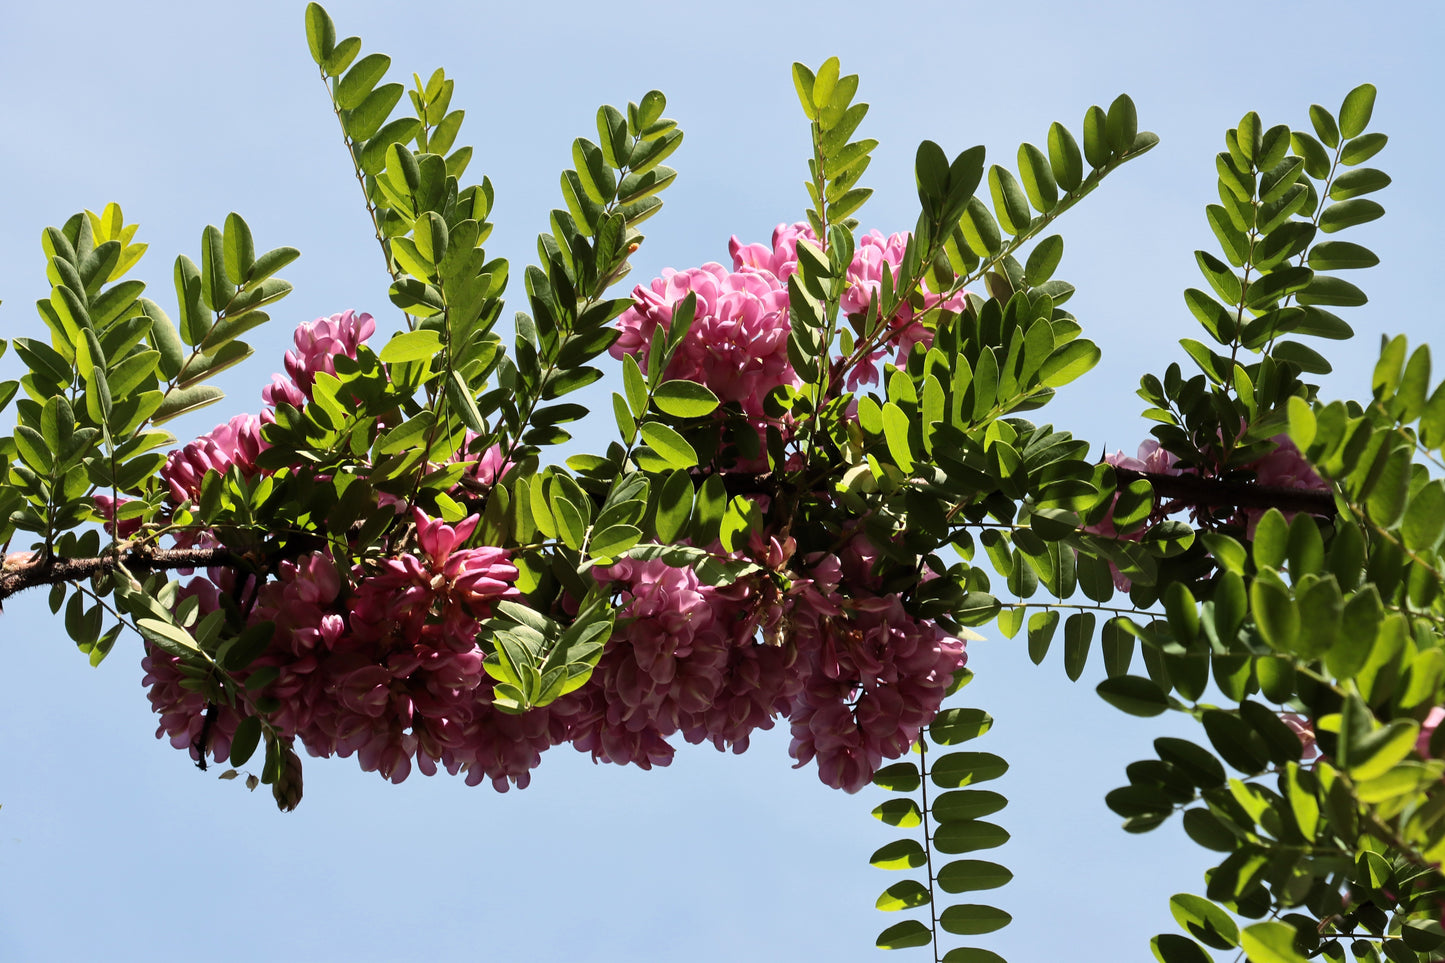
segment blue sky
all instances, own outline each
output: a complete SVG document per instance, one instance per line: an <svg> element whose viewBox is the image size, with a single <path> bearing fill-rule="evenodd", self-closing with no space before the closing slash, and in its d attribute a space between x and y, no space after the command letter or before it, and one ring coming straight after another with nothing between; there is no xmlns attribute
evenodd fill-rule
<svg viewBox="0 0 1445 963"><path fill-rule="evenodd" d="M862 132L883 142L863 183L876 189L863 226L903 230L917 218L910 163L918 140L932 138L952 154L979 142L1010 167L1019 141L1041 142L1054 119L1077 131L1085 109L1127 90L1161 146L1111 179L1060 227L1068 246L1059 274L1079 287L1070 307L1105 353L1102 365L1040 415L1104 448L1133 448L1148 430L1133 392L1140 373L1183 357L1176 340L1195 333L1179 292L1198 283L1192 250L1213 244L1204 218L1224 129L1255 108L1267 122L1304 126L1311 101L1334 108L1350 87L1367 80L1380 87L1373 128L1388 132L1386 220L1351 233L1384 260L1359 280L1373 300L1348 315L1359 337L1335 349L1327 396L1363 395L1380 332L1427 338L1441 329L1425 295L1438 275L1438 226L1445 216L1431 163L1445 154L1440 131L1440 8L1422 3L1128 3L916 3L892 13L877 3L385 4L336 1L329 6L339 31L393 57L393 80L445 66L468 115L461 135L498 191L490 253L511 259L514 276L532 259L574 137L593 134L595 108L662 88L687 140L669 163L680 171L627 283L644 283L660 269L725 259L730 234L757 241L802 213L807 131L789 82L789 64L839 55L873 109ZM595 766L565 746L549 752L528 790L500 795L444 777L390 786L346 760L308 761L303 806L283 817L264 795L195 771L183 754L156 740L132 637L92 671L36 595L11 601L0 620L0 956L7 960L464 960L495 956L536 961L872 959L874 934L892 920L871 906L894 876L868 867L868 854L893 836L867 814L883 792L846 796L789 767L785 728L761 735L740 758L687 747L667 771ZM39 234L76 211L118 201L152 248L137 270L161 304L173 303L169 268L177 252L195 257L202 228L240 211L262 247L296 245L304 257L284 273L297 287L255 342L258 356L223 380L231 397L176 430L190 436L258 402L295 323L351 307L376 313L385 334L398 325L360 198L304 40L301 3L77 3L9 8L0 37L0 177L6 186L0 241L0 337L40 335L31 302L47 293ZM992 632L969 648L977 678L961 704L987 706L999 722L977 747L1003 754L1014 766L998 786L1013 802L998 818L1014 835L998 855L1018 876L996 899L1018 922L985 943L1013 960L1147 958L1148 936L1171 928L1169 894L1200 890L1207 859L1172 826L1140 838L1125 836L1101 800L1159 731L1106 707L1093 693L1101 667L1070 685L1055 655L1035 669L1018 643Z"/></svg>

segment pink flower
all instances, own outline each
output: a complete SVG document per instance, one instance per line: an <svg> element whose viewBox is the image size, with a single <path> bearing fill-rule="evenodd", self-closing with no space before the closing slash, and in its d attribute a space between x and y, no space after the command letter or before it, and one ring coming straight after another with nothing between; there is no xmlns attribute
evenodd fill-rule
<svg viewBox="0 0 1445 963"><path fill-rule="evenodd" d="M796 272L797 259L796 248L799 239L806 239L815 243L817 239L810 225L805 222L790 224L779 224L773 232L771 247L761 244L743 245L735 234L729 241L729 252L733 259L735 272L748 268L765 271L771 274L786 286L787 279Z"/></svg>
<svg viewBox="0 0 1445 963"><path fill-rule="evenodd" d="M182 659L146 641L141 665L145 673L142 684L148 688L147 697L161 720L156 732L157 738L167 737L174 748L187 750L192 759L200 763L208 755L218 762L224 762L229 756L231 743L242 716L236 709L223 703L212 703L206 694L194 690L195 675L187 672ZM203 578L196 578L181 587L176 602L192 597L199 599L199 615L204 616L220 607L216 585Z"/></svg>
<svg viewBox="0 0 1445 963"><path fill-rule="evenodd" d="M95 495L94 502L98 513L109 521L104 522L104 530L118 538L127 538L139 531L141 524L140 517L122 520L117 527L115 520L117 509L135 500L123 497L115 499L108 495Z"/></svg>
<svg viewBox="0 0 1445 963"><path fill-rule="evenodd" d="M256 473L255 459L259 453L269 447L260 435L262 422L256 415L242 414L213 429L182 448L170 453L160 471L161 478L167 482L173 500L178 503L199 497L203 480L208 471L225 474L233 464L249 477Z"/></svg>
<svg viewBox="0 0 1445 963"><path fill-rule="evenodd" d="M787 289L773 273L747 268L732 274L717 263L681 272L667 270L647 288L639 286L634 290L635 304L617 319L622 335L610 350L616 359L632 353L645 369L654 330L670 326L674 306L691 292L697 296L695 320L673 356L666 373L668 378L694 380L709 387L724 402L737 402L748 416L763 418L763 399L776 386L799 383L786 355L789 330Z"/></svg>
<svg viewBox="0 0 1445 963"><path fill-rule="evenodd" d="M271 385L263 388L262 395L267 404L274 406L282 402L297 405L298 396L309 399L317 371L335 375L334 357L339 354L355 359L359 345L374 333L376 325L371 315L348 310L330 317L300 324L294 334L295 351L286 351L284 366L290 378L289 384L276 377Z"/></svg>
<svg viewBox="0 0 1445 963"><path fill-rule="evenodd" d="M1417 740L1416 749L1417 754L1426 759L1433 758L1430 749L1431 738L1441 722L1445 720L1445 708L1439 707L1434 707L1428 713L1421 725L1420 733Z"/></svg>
<svg viewBox="0 0 1445 963"><path fill-rule="evenodd" d="M1280 719L1299 737L1302 748L1302 761L1310 761L1320 755L1316 740L1316 736L1308 717L1297 713L1282 713Z"/></svg>

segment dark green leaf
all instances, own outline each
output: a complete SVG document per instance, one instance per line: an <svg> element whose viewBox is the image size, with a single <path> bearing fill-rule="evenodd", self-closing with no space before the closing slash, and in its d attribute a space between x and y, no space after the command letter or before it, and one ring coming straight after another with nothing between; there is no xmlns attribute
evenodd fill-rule
<svg viewBox="0 0 1445 963"><path fill-rule="evenodd" d="M945 908L939 918L939 924L948 932L961 935L975 935L993 932L1006 926L1012 918L1009 913L991 906L972 904L959 904Z"/></svg>
<svg viewBox="0 0 1445 963"><path fill-rule="evenodd" d="M1162 689L1150 679L1137 676L1124 675L1104 680L1095 689L1103 699L1122 711L1136 716L1149 717L1159 715L1170 707L1169 699Z"/></svg>

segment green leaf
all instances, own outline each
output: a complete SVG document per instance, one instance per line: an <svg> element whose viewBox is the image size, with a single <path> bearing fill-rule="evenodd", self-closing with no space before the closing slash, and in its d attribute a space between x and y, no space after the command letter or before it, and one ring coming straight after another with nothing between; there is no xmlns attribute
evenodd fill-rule
<svg viewBox="0 0 1445 963"><path fill-rule="evenodd" d="M980 860L967 859L950 862L939 870L937 876L938 885L946 892L953 893L995 889L1007 884L1013 877L1012 871L996 863Z"/></svg>
<svg viewBox="0 0 1445 963"><path fill-rule="evenodd" d="M237 725L231 741L231 746L228 759L231 766L242 766L250 759L259 743L262 732L261 720L255 716L246 716Z"/></svg>
<svg viewBox="0 0 1445 963"><path fill-rule="evenodd" d="M182 414L204 407L217 401L224 397L224 393L221 389L205 384L198 384L185 388L173 389L166 393L152 420L152 424L159 425Z"/></svg>
<svg viewBox="0 0 1445 963"><path fill-rule="evenodd" d="M1101 107L1095 106L1090 107L1086 112L1084 124L1084 155L1090 166L1096 169L1106 166L1111 158L1107 133L1107 116Z"/></svg>
<svg viewBox="0 0 1445 963"><path fill-rule="evenodd" d="M1181 928L1195 938L1216 949L1227 950L1238 945L1240 936L1238 927L1230 915L1210 900L1190 894L1177 894L1170 899L1170 911Z"/></svg>
<svg viewBox="0 0 1445 963"><path fill-rule="evenodd" d="M874 904L878 910L888 912L913 908L929 904L931 900L931 892L916 880L904 880L890 886L878 898Z"/></svg>
<svg viewBox="0 0 1445 963"><path fill-rule="evenodd" d="M1072 682L1081 677L1086 664L1094 632L1095 616L1091 613L1080 613L1076 612L1066 619L1064 628L1065 644L1065 672Z"/></svg>
<svg viewBox="0 0 1445 963"><path fill-rule="evenodd" d="M972 820L998 812L1006 807L1007 799L995 791L966 789L947 792L935 798L931 811L936 820L943 822Z"/></svg>
<svg viewBox="0 0 1445 963"><path fill-rule="evenodd" d="M1391 178L1382 171L1372 168L1359 168L1341 173L1330 186L1329 197L1333 200L1342 200L1378 191L1391 184Z"/></svg>
<svg viewBox="0 0 1445 963"><path fill-rule="evenodd" d="M335 78L345 71L355 58L361 47L361 41L359 37L351 36L337 42L332 51L327 57L322 67L328 77Z"/></svg>
<svg viewBox="0 0 1445 963"><path fill-rule="evenodd" d="M1410 719L1395 719L1384 726L1352 741L1350 745L1348 772L1353 779L1362 783L1382 777L1402 762L1415 748L1420 732L1420 724Z"/></svg>
<svg viewBox="0 0 1445 963"><path fill-rule="evenodd" d="M1041 213L1048 214L1058 203L1058 187L1049 160L1037 146L1025 143L1019 147L1018 158L1019 173L1030 203Z"/></svg>
<svg viewBox="0 0 1445 963"><path fill-rule="evenodd" d="M335 44L335 32L334 23L324 9L318 3L312 2L307 5L305 13L305 22L308 45L311 55L318 66L322 65L331 54Z"/></svg>
<svg viewBox="0 0 1445 963"><path fill-rule="evenodd" d="M1147 677L1123 675L1104 680L1097 686L1096 691L1108 703L1129 714L1144 717L1158 716L1170 707L1170 700L1161 687Z"/></svg>
<svg viewBox="0 0 1445 963"><path fill-rule="evenodd" d="M1407 548L1416 553L1433 552L1445 533L1445 482L1437 478L1425 484L1410 498L1404 514L1401 531Z"/></svg>
<svg viewBox="0 0 1445 963"><path fill-rule="evenodd" d="M1094 343L1083 339L1076 339L1065 344L1048 357L1042 366L1039 374L1040 384L1046 387L1056 388L1072 382L1093 368L1101 358L1101 351Z"/></svg>
<svg viewBox="0 0 1445 963"><path fill-rule="evenodd" d="M1025 266L1025 276L1030 286L1038 286L1051 278L1063 255L1064 246L1062 236L1055 234L1039 240L1028 256Z"/></svg>
<svg viewBox="0 0 1445 963"><path fill-rule="evenodd" d="M380 53L372 53L356 62L341 79L336 87L335 98L337 105L344 110L351 110L361 105L385 74L391 63L391 57Z"/></svg>
<svg viewBox="0 0 1445 963"><path fill-rule="evenodd" d="M912 839L900 839L880 847L870 858L870 864L878 868L892 870L903 870L917 868L926 864L927 857L921 844Z"/></svg>
<svg viewBox="0 0 1445 963"><path fill-rule="evenodd" d="M401 333L391 338L381 350L380 359L383 363L392 364L429 360L440 350L442 342L440 333L433 329L422 328Z"/></svg>
<svg viewBox="0 0 1445 963"><path fill-rule="evenodd" d="M1295 928L1285 923L1274 921L1251 924L1243 931L1240 944L1252 963L1307 963L1306 957L1295 949Z"/></svg>
<svg viewBox="0 0 1445 963"><path fill-rule="evenodd" d="M943 789L956 789L997 778L1007 771L1008 763L996 754L979 752L954 752L934 760L929 774L935 784Z"/></svg>
<svg viewBox="0 0 1445 963"><path fill-rule="evenodd" d="M1035 665L1041 664L1047 654L1054 633L1060 621L1060 614L1055 610L1048 610L1030 615L1028 626L1028 655Z"/></svg>
<svg viewBox="0 0 1445 963"><path fill-rule="evenodd" d="M993 932L1006 926L1013 918L1009 913L991 906L975 904L959 904L945 908L937 921L948 932L960 935L977 935Z"/></svg>
<svg viewBox="0 0 1445 963"><path fill-rule="evenodd" d="M648 394L646 382L635 356L628 354L623 357L623 378L627 404L636 418L641 418L646 414L648 405Z"/></svg>
<svg viewBox="0 0 1445 963"><path fill-rule="evenodd" d="M952 708L940 712L929 727L930 738L939 745L947 746L956 745L985 734L992 727L993 719L985 710L973 708Z"/></svg>
<svg viewBox="0 0 1445 963"><path fill-rule="evenodd" d="M300 256L299 250L291 247L280 247L267 252L256 258L247 274L246 282L249 286L253 286L270 277Z"/></svg>
<svg viewBox="0 0 1445 963"><path fill-rule="evenodd" d="M909 439L910 420L898 405L890 401L884 404L882 411L882 418L886 443L889 451L898 467L905 473L912 473L914 466Z"/></svg>
<svg viewBox="0 0 1445 963"><path fill-rule="evenodd" d="M1112 102L1107 115L1106 130L1110 149L1117 154L1127 153L1134 144L1137 134L1137 112L1135 104L1127 95L1121 94Z"/></svg>
<svg viewBox="0 0 1445 963"><path fill-rule="evenodd" d="M1011 835L1001 827L989 822L972 820L945 823L937 828L933 837L934 847L937 851L948 854L955 854L1003 846Z"/></svg>
<svg viewBox="0 0 1445 963"><path fill-rule="evenodd" d="M1343 241L1327 241L1316 245L1310 249L1308 257L1309 266L1316 271L1325 271L1366 268L1376 266L1379 262L1378 256L1368 249L1360 245Z"/></svg>
<svg viewBox="0 0 1445 963"><path fill-rule="evenodd" d="M1212 958L1199 944L1188 938L1175 934L1159 934L1152 938L1150 944L1155 958L1162 963L1211 963Z"/></svg>
<svg viewBox="0 0 1445 963"><path fill-rule="evenodd" d="M1368 133L1347 142L1343 148L1340 155L1342 163L1352 166L1362 163L1372 157L1387 145L1388 137L1382 133Z"/></svg>
<svg viewBox="0 0 1445 963"><path fill-rule="evenodd" d="M696 382L680 379L665 382L657 387L653 394L653 403L664 413L682 418L702 417L710 414L719 406L719 400L709 388Z"/></svg>
<svg viewBox="0 0 1445 963"><path fill-rule="evenodd" d="M1320 105L1316 104L1310 107L1309 114L1313 126L1320 140L1326 148L1335 149L1340 143L1340 132L1333 116L1327 109Z"/></svg>
<svg viewBox="0 0 1445 963"><path fill-rule="evenodd" d="M466 383L460 371L454 369L445 386L446 398L453 411L470 430L482 435L487 434L488 428L483 420L472 392Z"/></svg>
<svg viewBox="0 0 1445 963"><path fill-rule="evenodd" d="M1069 131L1061 123L1055 122L1050 127L1048 143L1050 166L1058 185L1071 192L1080 186L1083 176L1082 160L1077 142Z"/></svg>
<svg viewBox="0 0 1445 963"><path fill-rule="evenodd" d="M881 949L890 950L926 946L932 942L932 934L928 927L917 920L910 919L890 926L879 934L876 941L876 946Z"/></svg>
<svg viewBox="0 0 1445 963"><path fill-rule="evenodd" d="M1368 299L1362 290L1351 283L1330 275L1315 275L1306 288L1298 292L1297 299L1301 305L1344 306L1360 306L1366 304Z"/></svg>
<svg viewBox="0 0 1445 963"><path fill-rule="evenodd" d="M988 180L995 213L999 223L1006 232L1017 237L1028 229L1031 219L1028 200L1023 189L1011 173L999 165L992 165L988 173Z"/></svg>
<svg viewBox="0 0 1445 963"><path fill-rule="evenodd" d="M1320 216L1319 229L1327 233L1332 233L1380 218L1386 212L1380 204L1368 198L1353 198L1328 205Z"/></svg>
<svg viewBox="0 0 1445 963"><path fill-rule="evenodd" d="M697 453L691 444L673 428L657 422L646 422L641 425L641 433L646 444L672 467L676 469L688 469L694 467L698 461Z"/></svg>
<svg viewBox="0 0 1445 963"><path fill-rule="evenodd" d="M905 797L899 797L885 801L872 810L872 816L889 825L900 828L911 828L922 824L922 815L917 803L913 799Z"/></svg>
<svg viewBox="0 0 1445 963"><path fill-rule="evenodd" d="M1002 252L1002 239L998 225L982 200L975 196L970 198L967 203L959 224L968 247L979 258L994 257Z"/></svg>
<svg viewBox="0 0 1445 963"><path fill-rule="evenodd" d="M228 215L225 224L223 242L225 274L232 284L239 286L245 282L255 260L254 244L249 227L239 215L233 212Z"/></svg>
<svg viewBox="0 0 1445 963"><path fill-rule="evenodd" d="M1365 83L1351 90L1345 97L1339 112L1339 131L1341 136L1347 139L1354 138L1364 132L1371 117L1376 95L1376 88L1371 84Z"/></svg>
<svg viewBox="0 0 1445 963"><path fill-rule="evenodd" d="M641 541L642 531L632 524L617 524L609 527L593 536L589 546L590 554L596 558L615 558Z"/></svg>
<svg viewBox="0 0 1445 963"><path fill-rule="evenodd" d="M371 91L356 108L345 115L344 125L346 133L355 142L364 143L376 134L394 109L406 89L400 83L389 83L380 86Z"/></svg>
<svg viewBox="0 0 1445 963"><path fill-rule="evenodd" d="M1299 635L1301 621L1299 612L1286 589L1275 580L1257 579L1250 587L1251 608L1261 635L1270 646L1278 651L1289 652L1293 651Z"/></svg>
<svg viewBox="0 0 1445 963"><path fill-rule="evenodd" d="M138 618L135 625L147 639L168 653L183 658L190 658L201 654L201 651L189 634L178 626L152 618Z"/></svg>

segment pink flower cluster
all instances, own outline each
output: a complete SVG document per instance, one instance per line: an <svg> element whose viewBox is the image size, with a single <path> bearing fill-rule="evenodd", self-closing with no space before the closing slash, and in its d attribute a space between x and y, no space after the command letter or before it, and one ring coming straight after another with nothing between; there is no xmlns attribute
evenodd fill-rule
<svg viewBox="0 0 1445 963"><path fill-rule="evenodd" d="M283 403L303 407L309 399L317 372L335 373L334 357L339 354L355 359L358 348L376 329L371 315L349 311L300 324L294 334L295 350L286 351L284 363L288 376L273 375L272 383L262 389L262 396L268 407L258 415L238 415L169 455L160 472L175 502L198 498L205 474L213 470L224 475L234 464L247 476L256 474L255 459L267 446L261 435L261 427L274 421L274 406ZM104 513L113 516L114 508L107 499L99 506Z"/></svg>
<svg viewBox="0 0 1445 963"><path fill-rule="evenodd" d="M257 713L260 699L280 704L264 717L282 737L298 739L312 756L356 756L362 768L399 783L412 771L465 773L469 785L488 779L497 790L526 786L543 750L566 741L600 761L649 767L669 764L675 751L670 736L744 752L751 733L786 715L793 725L792 754L800 766L816 759L822 782L852 792L867 784L882 761L904 755L937 710L956 670L967 662L962 642L909 615L896 597L876 594L867 570L872 553L860 538L843 555L815 555L783 591L767 576L718 588L702 583L692 571L656 561L623 560L596 573L620 594L619 624L588 684L552 705L516 716L496 710L478 637L496 599L515 598L515 568L500 548L462 548L478 522L476 515L453 527L417 513L418 552L342 574L325 554L282 564L278 578L262 587L252 618L276 624L270 647L237 680L243 683L263 672L272 678L244 688L244 706L213 706L186 684L181 660L148 646L144 664L152 705L162 718L157 733L194 756L225 760L242 713ZM181 593L200 596L202 614L216 609L220 587L198 576ZM791 551L773 543L769 554L784 566ZM758 642L758 629L778 644Z"/></svg>
<svg viewBox="0 0 1445 963"><path fill-rule="evenodd" d="M251 618L275 623L271 646L237 677L243 684L263 672L274 678L243 689L246 713L258 713L257 702L273 698L280 706L264 716L283 738L297 738L313 756L356 755L362 768L400 783L414 766L430 776L441 765L454 773L466 770L471 784L488 777L502 789L510 779L524 785L539 749L520 735L539 720L498 719L502 714L491 707L491 681L484 671L479 635L496 599L517 597L515 567L501 548L463 548L478 523L475 515L453 527L415 512L417 553L404 553L371 567L359 565L344 577L329 556L318 554L281 564L278 578L262 586ZM206 711L206 698L182 686L179 660L149 647L145 664L152 705L162 718L158 735L169 735L173 745L225 761L240 712L226 705L214 711L208 741L200 746ZM184 591L202 597L202 613L216 609L218 586L199 576Z"/></svg>
<svg viewBox="0 0 1445 963"><path fill-rule="evenodd" d="M178 503L199 497L204 476L212 470L223 475L234 465L247 477L256 474L255 459L267 446L261 435L262 419L256 415L240 414L181 448L170 453L159 472L168 485L172 499Z"/></svg>
<svg viewBox="0 0 1445 963"><path fill-rule="evenodd" d="M692 292L698 300L695 321L668 365L667 377L693 380L707 385L724 402L736 402L752 421L761 422L763 400L774 387L800 383L787 357L789 323L787 281L797 270L797 245L800 240L817 241L807 223L777 226L770 245L742 243L735 235L729 243L733 271L715 262L684 271L665 270L662 277L634 290L635 305L617 319L622 335L610 350L616 359L631 353L645 366L654 330L670 325L674 306ZM896 274L907 247L907 234L884 235L875 230L858 238L840 310L861 320L880 287L885 263ZM892 319L890 335L848 372L848 385L878 382L878 363L890 354L902 365L915 344L931 345L932 331L918 319L921 313L942 303L940 296L924 290L920 309L906 302ZM965 304L961 293L942 306L960 312Z"/></svg>
<svg viewBox="0 0 1445 963"><path fill-rule="evenodd" d="M682 272L667 270L647 288L638 285L634 293L635 304L617 320L623 334L610 350L615 357L633 353L645 369L653 331L670 324L674 306L692 292L696 297L696 311L690 331L678 347L667 370L668 377L697 381L710 387L722 402L737 402L751 419L763 418L763 398L776 386L798 382L786 355L789 329L787 288L774 274L752 268L730 273L714 262Z"/></svg>
<svg viewBox="0 0 1445 963"><path fill-rule="evenodd" d="M954 674L967 661L962 642L906 613L896 596L877 595L863 558L869 547L859 538L843 555L814 555L802 561L802 574L790 573L785 590L765 578L718 588L701 583L693 572L656 561L625 561L596 573L621 590L623 618L591 681L568 702L571 743L600 761L631 762L646 768L669 763L674 750L666 738L678 732L690 743L712 742L718 749L746 750L751 731L771 728L775 716L787 715L793 728L791 752L800 767L816 759L821 781L853 793L868 783L883 760L904 755L937 710ZM794 547L772 541L765 552L770 566L787 566ZM775 644L757 642L758 630Z"/></svg>
<svg viewBox="0 0 1445 963"><path fill-rule="evenodd" d="M339 354L355 359L358 347L374 333L376 326L371 314L348 311L299 325L293 336L295 350L286 351L284 362L287 376L273 375L273 382L262 390L263 399L271 407L285 402L299 408L310 398L317 371L335 375L334 358Z"/></svg>
<svg viewBox="0 0 1445 963"><path fill-rule="evenodd" d="M499 599L517 598L517 570L503 548L469 545L480 521L477 515L451 526L413 510L415 549L342 567L326 553L285 561L264 585L219 569L189 580L179 598L196 597L202 616L219 608L222 593L253 601L249 619L275 623L269 646L237 678L237 704L210 698L183 660L147 644L143 668L160 735L198 759L227 760L237 726L246 715L259 715L280 738L299 741L313 756L355 756L362 767L399 783L415 768L428 776L442 769L496 787L525 786L545 749L565 742L601 761L650 767L671 762L674 736L741 753L753 732L788 717L798 766L816 761L823 782L856 792L885 760L904 754L936 711L965 655L962 642L906 612L897 596L883 593L873 567L879 553L860 535L839 551L795 557L796 543L755 534L749 555L764 571L722 587L703 583L691 569L626 558L593 573L619 604L618 623L589 682L551 705L514 716L495 708L482 627ZM698 295L697 319L675 355L669 375L701 381L761 426L763 398L772 387L797 381L787 360L787 278L795 268L797 228L780 228L765 266L761 246L734 250L736 271L712 265L659 278L623 317L619 349L646 356L653 330L670 322L672 306L690 291ZM196 499L208 471L256 473L263 426L275 418L270 406L259 416L238 416L170 455L162 472L174 502ZM352 356L375 328L370 316L348 312L300 326L282 375L262 392L268 405L308 403L317 372L334 372L337 354ZM903 239L874 234L863 240L847 307L863 306L885 260L901 258ZM500 448L479 449L471 434L450 460L469 464L463 487L492 485L504 467ZM205 532L176 536L187 543L214 544ZM377 507L406 508L383 497Z"/></svg>

